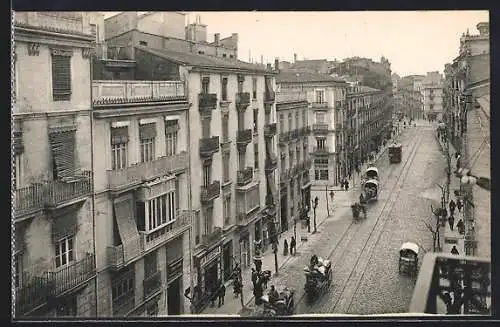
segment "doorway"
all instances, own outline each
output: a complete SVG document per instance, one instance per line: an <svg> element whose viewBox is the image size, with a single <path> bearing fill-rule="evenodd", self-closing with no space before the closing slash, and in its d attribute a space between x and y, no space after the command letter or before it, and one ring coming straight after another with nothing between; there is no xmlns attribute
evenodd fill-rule
<svg viewBox="0 0 500 327"><path fill-rule="evenodd" d="M182 278L180 277L173 281L168 285L167 292L167 303L168 315L180 315L181 313L181 298L180 294L182 287L181 282Z"/></svg>
<svg viewBox="0 0 500 327"><path fill-rule="evenodd" d="M218 277L217 261L218 260L214 261L205 268L204 281L205 279L205 293L211 293L217 285Z"/></svg>
<svg viewBox="0 0 500 327"><path fill-rule="evenodd" d="M232 262L232 252L233 254L232 240L230 241L224 245L223 250L223 260L224 280L226 281L230 279L232 274L233 267Z"/></svg>
<svg viewBox="0 0 500 327"><path fill-rule="evenodd" d="M282 192L283 196L281 196L281 232L288 230L288 221L287 212L288 208L287 201L287 194Z"/></svg>

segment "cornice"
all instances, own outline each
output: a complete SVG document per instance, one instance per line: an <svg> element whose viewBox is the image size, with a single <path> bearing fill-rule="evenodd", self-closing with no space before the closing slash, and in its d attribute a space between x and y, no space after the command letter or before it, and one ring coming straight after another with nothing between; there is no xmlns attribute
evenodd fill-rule
<svg viewBox="0 0 500 327"><path fill-rule="evenodd" d="M145 117L152 116L156 116L162 114L177 112L187 111L189 108L187 101L182 103L169 104L149 106L145 105L137 105L137 104L132 107L124 107L123 105L119 106L114 105L110 106L99 106L99 108L93 110L93 114L95 118L113 118L117 117L138 116Z"/></svg>

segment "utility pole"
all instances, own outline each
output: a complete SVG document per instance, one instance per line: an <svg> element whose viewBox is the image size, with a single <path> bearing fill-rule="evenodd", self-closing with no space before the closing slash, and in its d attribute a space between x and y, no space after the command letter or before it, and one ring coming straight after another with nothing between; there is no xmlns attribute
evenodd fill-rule
<svg viewBox="0 0 500 327"><path fill-rule="evenodd" d="M317 232L316 217L316 209L318 205L319 200L317 196L316 196L313 202L313 206L314 220L314 229L313 234Z"/></svg>
<svg viewBox="0 0 500 327"><path fill-rule="evenodd" d="M329 218L330 215L329 205L328 196L328 187L329 186L325 185L325 192L326 200L327 212Z"/></svg>

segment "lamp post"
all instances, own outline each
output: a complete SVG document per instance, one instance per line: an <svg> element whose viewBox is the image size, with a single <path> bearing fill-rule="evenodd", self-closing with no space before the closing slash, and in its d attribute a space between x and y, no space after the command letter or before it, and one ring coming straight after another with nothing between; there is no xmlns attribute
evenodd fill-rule
<svg viewBox="0 0 500 327"><path fill-rule="evenodd" d="M313 206L314 220L314 229L313 234L317 232L316 215L316 209L318 205L319 200L317 196L316 196L313 202Z"/></svg>

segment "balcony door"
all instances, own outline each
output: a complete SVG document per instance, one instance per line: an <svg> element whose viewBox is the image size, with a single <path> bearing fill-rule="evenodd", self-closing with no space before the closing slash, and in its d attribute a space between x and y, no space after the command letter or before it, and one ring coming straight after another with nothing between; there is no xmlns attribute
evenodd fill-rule
<svg viewBox="0 0 500 327"><path fill-rule="evenodd" d="M181 298L180 293L182 289L182 278L178 278L173 281L169 283L167 290L167 307L168 315L179 315L182 313L181 310Z"/></svg>

